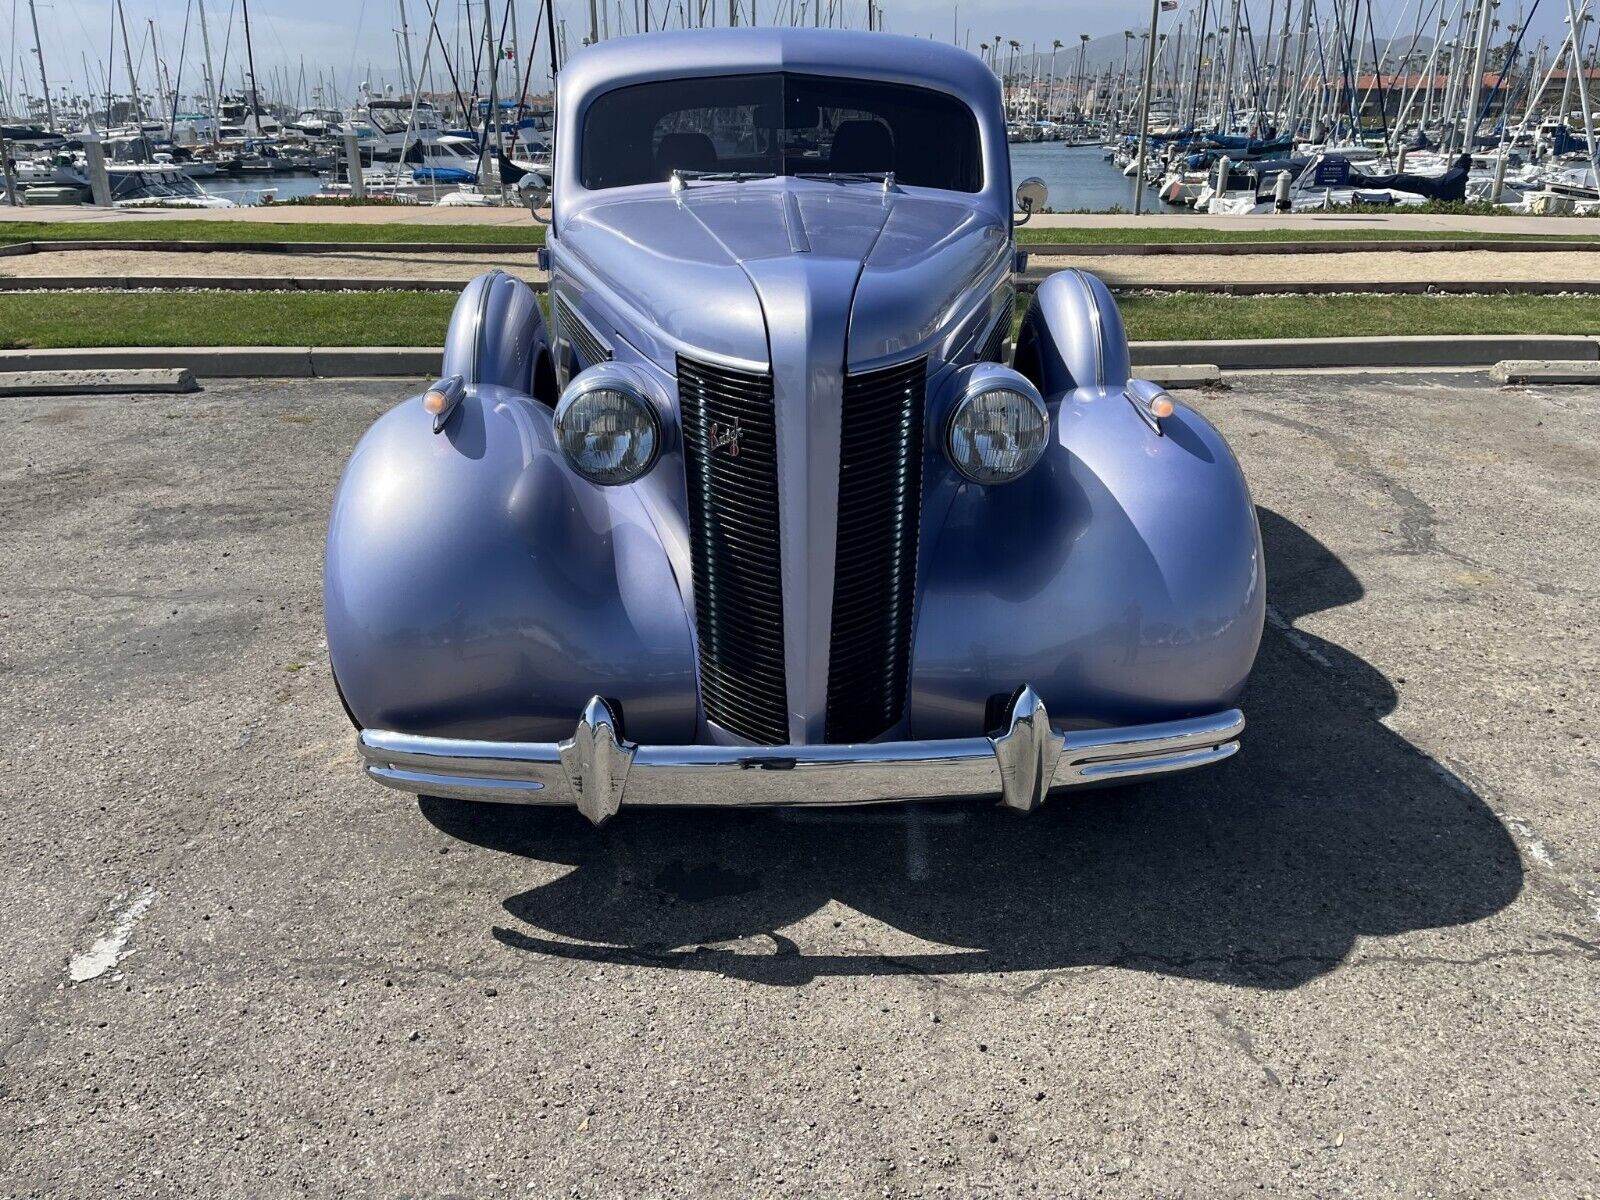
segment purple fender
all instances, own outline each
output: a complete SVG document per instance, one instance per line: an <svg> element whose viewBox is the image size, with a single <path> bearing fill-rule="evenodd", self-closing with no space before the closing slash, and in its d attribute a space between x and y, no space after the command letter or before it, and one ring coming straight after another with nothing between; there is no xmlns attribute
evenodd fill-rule
<svg viewBox="0 0 1600 1200"><path fill-rule="evenodd" d="M571 735L575 714L597 693L616 703L637 737L667 743L693 741L698 726L698 690L690 620L659 532L637 486L601 490L569 470L555 443L551 408L526 394L542 367L548 369L548 340L538 305L527 285L495 271L470 283L458 303L447 340L444 371L466 379L466 394L437 435L419 395L392 408L362 437L341 480L330 521L325 562L325 615L333 672L352 719L361 727L483 739L558 740Z"/></svg>
<svg viewBox="0 0 1600 1200"><path fill-rule="evenodd" d="M460 375L466 383L498 385L526 395L538 394L552 404L555 397L545 395L535 384L542 361L549 370L550 338L537 297L525 282L497 269L476 277L466 285L456 303L446 337L442 376Z"/></svg>
<svg viewBox="0 0 1600 1200"><path fill-rule="evenodd" d="M946 470L929 499L930 520L914 649L911 706L915 738L962 737L984 727L1020 683L1032 684L1058 724L1084 726L1177 719L1231 708L1243 687L1259 647L1265 613L1265 578L1259 526L1244 477L1221 435L1195 411L1179 404L1156 433L1129 397L1128 352L1122 323L1105 285L1090 275L1063 271L1041 285L1018 336L1017 367L1039 384L1052 413L1053 442L1037 468L1013 484L985 489L963 483Z"/></svg>

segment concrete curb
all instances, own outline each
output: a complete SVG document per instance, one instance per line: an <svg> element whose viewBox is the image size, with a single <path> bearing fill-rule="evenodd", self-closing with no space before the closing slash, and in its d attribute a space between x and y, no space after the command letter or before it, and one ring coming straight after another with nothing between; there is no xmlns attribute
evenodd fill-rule
<svg viewBox="0 0 1600 1200"><path fill-rule="evenodd" d="M1600 253L1600 239L1568 240L1546 237L1522 241L1503 239L1428 239L1406 240L1123 243L1019 242L1018 249L1037 256L1106 257L1207 256L1404 253L1475 251L1498 253ZM267 241L245 239L222 241L111 239L84 238L31 241L0 246L0 256L75 250L274 253L300 255L365 253L460 254L478 256L535 254L542 242L313 242Z"/></svg>
<svg viewBox="0 0 1600 1200"><path fill-rule="evenodd" d="M154 369L53 370L0 372L0 396L84 395L142 393L185 393L197 391L199 387L194 375L188 367Z"/></svg>
<svg viewBox="0 0 1600 1200"><path fill-rule="evenodd" d="M144 276L57 276L23 277L0 277L0 292L115 291L125 290L164 291L190 290L280 292L393 291L458 293L467 285L465 281L354 277ZM544 281L529 281L530 285L538 292L546 288Z"/></svg>
<svg viewBox="0 0 1600 1200"><path fill-rule="evenodd" d="M1600 384L1600 361L1502 361L1490 370L1491 379L1503 384Z"/></svg>
<svg viewBox="0 0 1600 1200"><path fill-rule="evenodd" d="M1600 338L1589 336L1470 335L1412 338L1265 339L1242 341L1144 342L1131 345L1132 362L1141 369L1193 368L1196 387L1219 381L1210 371L1245 370L1292 370L1328 367L1487 367L1508 359L1600 362ZM443 352L437 347L170 347L162 348L71 348L0 351L0 371L147 369L187 367L198 377L284 377L427 376L438 372Z"/></svg>
<svg viewBox="0 0 1600 1200"><path fill-rule="evenodd" d="M1578 295L1600 294L1600 280L1572 281L1462 281L1433 282L1417 281L1291 281L1135 283L1106 281L1107 285L1115 295L1168 294L1188 294L1245 297L1280 295ZM1036 289L1053 271L1030 271L1018 280L1022 290Z"/></svg>
<svg viewBox="0 0 1600 1200"><path fill-rule="evenodd" d="M438 374L443 354L439 348L395 347L325 348L295 347L164 347L160 348L69 348L0 351L0 371L32 372L62 370L158 369L187 368L196 376L204 378L271 377L310 378L318 377L395 376L419 377Z"/></svg>
<svg viewBox="0 0 1600 1200"><path fill-rule="evenodd" d="M309 352L312 376L330 378L390 375L413 376L437 376L442 367L443 352L441 348L312 348Z"/></svg>
<svg viewBox="0 0 1600 1200"><path fill-rule="evenodd" d="M378 291L456 293L466 286L466 280L418 280L413 278L242 276L18 276L0 277L0 293L107 291L137 290L144 291L355 292ZM1115 295L1168 294L1220 295L1242 297L1286 295L1600 295L1600 280L1580 281L1458 281L1435 283L1420 281L1307 281L1140 283L1106 281ZM1028 293L1061 268L1029 271L1018 279L1019 290ZM520 276L537 293L548 291L548 279Z"/></svg>
<svg viewBox="0 0 1600 1200"><path fill-rule="evenodd" d="M50 239L16 243L0 247L0 256L83 250L206 253L217 252L266 253L300 255L366 253L460 254L478 256L523 254L532 257L543 243L457 242L309 242L242 240L216 241L110 239Z"/></svg>
<svg viewBox="0 0 1600 1200"><path fill-rule="evenodd" d="M1212 363L1186 365L1166 364L1141 364L1139 376L1168 390L1197 389L1222 385L1223 378L1221 369Z"/></svg>
<svg viewBox="0 0 1600 1200"><path fill-rule="evenodd" d="M1470 240L1462 239L1338 241L1291 241L1160 243L1018 243L1018 249L1037 256L1106 257L1209 256L1337 254L1420 253L1463 251L1534 253L1600 252L1600 238L1582 241L1550 239L1520 241L1501 239Z"/></svg>
<svg viewBox="0 0 1600 1200"><path fill-rule="evenodd" d="M1325 339L1268 339L1210 342L1144 342L1131 345L1132 362L1138 367L1148 363L1176 364L1213 363L1223 370L1304 369L1340 367L1487 367L1509 358L1592 362L1600 358L1600 340L1593 336L1467 335L1463 336L1333 338Z"/></svg>

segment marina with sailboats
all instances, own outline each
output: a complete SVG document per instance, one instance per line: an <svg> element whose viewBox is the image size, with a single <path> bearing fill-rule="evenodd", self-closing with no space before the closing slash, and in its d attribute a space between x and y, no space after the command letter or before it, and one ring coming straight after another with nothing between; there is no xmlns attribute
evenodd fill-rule
<svg viewBox="0 0 1600 1200"><path fill-rule="evenodd" d="M953 7L947 37L980 56L1004 85L1014 174L1044 179L1055 211L1195 211L1219 216L1460 204L1525 215L1585 215L1600 209L1594 113L1600 81L1592 0L1422 0L1153 0L1147 24L1098 38L1082 32L1041 45L978 31ZM894 29L896 13L872 1L814 0L557 5L551 0L402 0L362 7L360 21L394 19L393 61L338 69L278 61L258 75L250 0L186 0L180 23L169 4L162 23L137 0L112 0L103 58L64 65L41 30L37 0L18 0L0 84L5 200L14 205L217 208L298 201L485 206L521 203L550 168L553 76L564 56L592 42L649 30L758 23Z"/></svg>

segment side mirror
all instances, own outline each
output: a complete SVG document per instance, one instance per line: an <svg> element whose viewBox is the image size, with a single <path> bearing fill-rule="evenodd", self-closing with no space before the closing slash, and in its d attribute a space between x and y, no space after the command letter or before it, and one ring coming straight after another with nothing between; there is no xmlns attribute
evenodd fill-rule
<svg viewBox="0 0 1600 1200"><path fill-rule="evenodd" d="M530 172L516 182L514 189L519 199L529 210L534 219L541 224L549 224L549 218L542 215L539 210L549 207L551 191L549 181L541 175Z"/></svg>
<svg viewBox="0 0 1600 1200"><path fill-rule="evenodd" d="M1018 225L1026 224L1035 213L1043 211L1048 202L1048 190L1044 181L1037 177L1029 177L1019 183L1016 190L1016 210L1024 216L1014 223Z"/></svg>

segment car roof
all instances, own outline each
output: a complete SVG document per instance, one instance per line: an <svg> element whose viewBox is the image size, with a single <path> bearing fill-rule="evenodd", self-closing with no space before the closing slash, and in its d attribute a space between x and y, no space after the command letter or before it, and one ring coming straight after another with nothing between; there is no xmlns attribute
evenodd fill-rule
<svg viewBox="0 0 1600 1200"><path fill-rule="evenodd" d="M955 94L977 109L999 100L999 84L987 66L971 52L936 41L875 32L794 28L747 28L671 31L612 39L576 52L560 72L560 104L584 108L592 95L631 83L667 78L784 70L802 73L855 75L928 86Z"/></svg>

